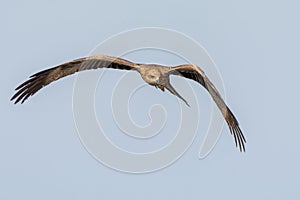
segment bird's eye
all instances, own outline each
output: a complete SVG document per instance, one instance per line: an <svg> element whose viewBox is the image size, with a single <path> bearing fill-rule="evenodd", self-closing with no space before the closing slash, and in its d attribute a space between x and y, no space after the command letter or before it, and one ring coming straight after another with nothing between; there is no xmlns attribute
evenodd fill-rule
<svg viewBox="0 0 300 200"><path fill-rule="evenodd" d="M156 76L150 75L149 74L149 78L154 79L155 77Z"/></svg>

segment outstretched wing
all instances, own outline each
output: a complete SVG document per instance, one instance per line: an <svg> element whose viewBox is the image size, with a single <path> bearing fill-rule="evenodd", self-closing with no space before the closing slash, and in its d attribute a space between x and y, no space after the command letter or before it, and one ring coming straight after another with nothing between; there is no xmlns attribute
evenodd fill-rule
<svg viewBox="0 0 300 200"><path fill-rule="evenodd" d="M136 70L136 64L126 60L119 58L112 57L108 56L92 56L90 57L82 58L74 60L46 70L42 71L30 76L30 79L18 86L16 89L17 92L15 94L11 99L11 101L15 100L15 104L19 102L23 103L27 98L33 95L42 88L47 85L59 79L64 77L75 73L80 71L93 69L104 68L110 68L124 70Z"/></svg>
<svg viewBox="0 0 300 200"><path fill-rule="evenodd" d="M226 121L229 127L230 131L234 136L236 146L238 145L241 152L245 150L245 146L246 140L239 126L239 124L237 120L231 111L225 103L221 96L215 87L202 70L198 67L194 65L181 65L170 69L170 74L179 75L189 79L191 79L201 84L209 93L222 113L222 114Z"/></svg>

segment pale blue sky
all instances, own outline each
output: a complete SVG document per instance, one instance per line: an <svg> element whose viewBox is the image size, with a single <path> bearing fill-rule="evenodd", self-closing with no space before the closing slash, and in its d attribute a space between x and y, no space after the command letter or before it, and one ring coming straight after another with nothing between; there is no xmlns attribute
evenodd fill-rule
<svg viewBox="0 0 300 200"><path fill-rule="evenodd" d="M1 97L0 168L0 199L162 199L287 199L299 199L300 171L299 153L299 105L300 97L298 88L300 31L299 24L299 3L295 1L186 1L182 2L166 1L153 1L149 2L135 1L125 2L109 1L84 1L80 3L72 1L7 1L2 3L0 10L1 33L0 42L0 51L2 60ZM130 29L145 26L153 26L177 30L191 37L204 46L216 63L223 78L228 103L238 118L248 141L246 154L240 154L236 148L226 126L221 137L212 153L205 160L198 160L198 153L203 137L202 131L209 121L210 99L203 89L194 85L199 91L203 113L202 120L204 128L200 128L197 138L192 146L181 159L166 169L150 174L134 175L117 172L100 164L84 149L77 135L74 123L72 109L72 96L74 77L69 77L45 88L23 105L14 105L9 100L14 92L14 88L32 74L42 69L73 59L87 55L96 45L112 35ZM170 56L165 58L157 53L151 58L151 52L145 51L127 57L136 62L152 62L166 64L178 64ZM169 99L174 97L151 89L151 95L155 95L156 101ZM112 72L112 76L118 76L118 72Z"/></svg>

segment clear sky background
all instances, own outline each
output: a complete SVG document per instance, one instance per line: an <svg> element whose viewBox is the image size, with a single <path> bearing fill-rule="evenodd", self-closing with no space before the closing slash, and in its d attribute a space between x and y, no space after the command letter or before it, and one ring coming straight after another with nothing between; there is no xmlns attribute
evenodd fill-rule
<svg viewBox="0 0 300 200"><path fill-rule="evenodd" d="M299 113L299 47L300 43L299 12L300 4L296 1L188 1L88 1L30 1L10 1L2 2L0 10L1 34L0 41L1 71L0 117L1 121L0 142L0 199L175 199L299 199L300 180ZM77 135L72 113L72 96L74 77L69 77L45 88L23 105L15 105L9 101L14 92L14 88L32 74L42 69L73 59L87 55L98 44L107 38L122 31L145 26L153 26L177 30L191 37L204 46L217 65L222 76L226 91L227 102L235 113L247 138L247 153L241 154L236 148L226 126L218 143L212 153L204 160L198 160L198 151L204 136L202 132L209 121L210 99L206 92L195 84L193 86L199 89L200 106L203 112L200 129L194 143L182 158L169 167L154 173L135 175L118 172L102 165L91 156L82 145ZM144 51L125 57L137 62L151 62L176 65L179 61L168 55ZM143 92L150 97L155 96L155 102L164 101L176 105L176 101L172 96L151 88ZM144 114L133 108L132 117L142 124L147 122L147 109ZM125 72L111 72L114 78ZM116 129L114 124L107 124L112 130ZM106 92L102 87L98 94ZM118 140L117 134L111 138Z"/></svg>

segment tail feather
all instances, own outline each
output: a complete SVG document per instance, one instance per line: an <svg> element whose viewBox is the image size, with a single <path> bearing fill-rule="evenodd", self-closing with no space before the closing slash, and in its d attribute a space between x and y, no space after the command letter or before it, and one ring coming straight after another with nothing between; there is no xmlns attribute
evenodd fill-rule
<svg viewBox="0 0 300 200"><path fill-rule="evenodd" d="M190 106L186 100L176 91L170 83L167 83L165 86L165 88L171 92L171 93L179 98L183 101L184 101L187 106L190 107Z"/></svg>

